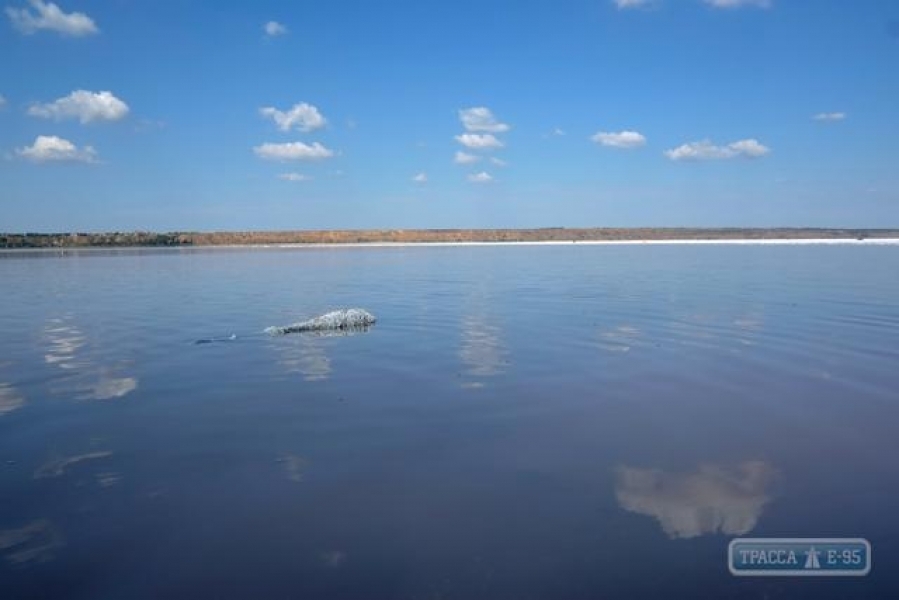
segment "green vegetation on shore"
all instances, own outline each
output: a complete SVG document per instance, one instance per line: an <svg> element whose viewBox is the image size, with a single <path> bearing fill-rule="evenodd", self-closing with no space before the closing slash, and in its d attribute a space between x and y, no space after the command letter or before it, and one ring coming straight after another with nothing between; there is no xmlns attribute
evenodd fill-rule
<svg viewBox="0 0 899 600"><path fill-rule="evenodd" d="M899 229L830 229L808 228L537 228L533 229L418 229L234 232L177 232L163 233L141 232L87 233L0 233L0 248L52 248L198 246L280 244L402 243L552 241L677 240L776 239L834 239L899 238Z"/></svg>

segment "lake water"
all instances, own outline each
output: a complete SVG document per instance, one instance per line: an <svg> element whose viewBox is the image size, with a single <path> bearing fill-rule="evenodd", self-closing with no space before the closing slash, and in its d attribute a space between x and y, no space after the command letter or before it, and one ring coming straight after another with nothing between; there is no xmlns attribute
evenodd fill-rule
<svg viewBox="0 0 899 600"><path fill-rule="evenodd" d="M422 599L897 598L899 586L899 246L607 245L206 250L0 253L0 598L150 599L199 598ZM727 572L726 545L735 537L866 537L873 546L873 572L861 578L737 578ZM337 307L365 307L380 318L372 330L351 337L268 336L260 332ZM233 335L237 339L196 346L196 339Z"/></svg>

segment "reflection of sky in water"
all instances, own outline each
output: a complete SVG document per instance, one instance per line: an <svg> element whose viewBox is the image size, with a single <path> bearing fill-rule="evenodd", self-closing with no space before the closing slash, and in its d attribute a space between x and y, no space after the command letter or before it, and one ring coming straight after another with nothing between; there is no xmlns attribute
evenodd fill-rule
<svg viewBox="0 0 899 600"><path fill-rule="evenodd" d="M751 346L755 344L755 339L763 329L765 322L762 310L755 310L733 313L712 312L694 313L675 317L670 325L671 330L677 337L680 343L685 345L716 346L734 339L742 345Z"/></svg>
<svg viewBox="0 0 899 600"><path fill-rule="evenodd" d="M137 380L132 377L112 377L103 372L95 383L91 384L81 398L87 399L104 400L119 398L124 396L137 388Z"/></svg>
<svg viewBox="0 0 899 600"><path fill-rule="evenodd" d="M755 339L764 327L764 315L759 311L753 311L739 315L732 320L732 325L736 330L735 338L742 344L748 346L756 345Z"/></svg>
<svg viewBox="0 0 899 600"><path fill-rule="evenodd" d="M322 381L328 379L332 376L332 362L325 349L328 338L342 338L359 335L363 335L371 331L372 327L358 327L353 329L314 331L272 337L271 342L279 356L277 363L288 373L298 373L303 376L305 381Z"/></svg>
<svg viewBox="0 0 899 600"><path fill-rule="evenodd" d="M599 332L599 346L603 349L612 352L627 352L631 350L639 340L641 333L638 328L625 324L610 329Z"/></svg>
<svg viewBox="0 0 899 600"><path fill-rule="evenodd" d="M308 460L300 456L293 454L286 454L277 460L283 465L285 474L288 480L295 482L303 482L305 471L308 465Z"/></svg>
<svg viewBox="0 0 899 600"><path fill-rule="evenodd" d="M118 484L121 480L121 474L113 471L107 471L105 472L101 472L96 474L95 478L98 485L103 488L108 488Z"/></svg>
<svg viewBox="0 0 899 600"><path fill-rule="evenodd" d="M733 320L733 325L739 329L745 331L753 332L761 329L763 325L763 321L761 315L749 313L738 317Z"/></svg>
<svg viewBox="0 0 899 600"><path fill-rule="evenodd" d="M63 538L48 520L41 519L32 522L20 528L14 529L0 530L0 551L8 562L15 565L49 561L54 558L54 551L64 545Z"/></svg>
<svg viewBox="0 0 899 600"><path fill-rule="evenodd" d="M321 555L322 562L328 567L333 568L338 568L346 561L346 553L339 550L325 551Z"/></svg>
<svg viewBox="0 0 899 600"><path fill-rule="evenodd" d="M296 335L288 337L277 338L275 342L280 355L278 362L288 373L300 373L306 381L320 381L328 379L332 371L331 362L319 340L314 336Z"/></svg>
<svg viewBox="0 0 899 600"><path fill-rule="evenodd" d="M86 342L86 338L78 328L69 322L70 317L50 319L44 330L45 337L48 341L49 347L44 357L46 363L55 365L63 369L75 369L86 365L78 361L78 353Z"/></svg>
<svg viewBox="0 0 899 600"><path fill-rule="evenodd" d="M88 345L88 338L78 327L71 323L71 316L60 318L50 319L43 331L48 347L44 357L46 363L73 372L73 378L65 381L64 393L74 393L78 399L89 400L105 400L121 398L138 388L138 378L123 375L121 365L98 364L89 357L82 356Z"/></svg>
<svg viewBox="0 0 899 600"><path fill-rule="evenodd" d="M713 328L717 318L714 315L705 313L698 313L696 314L690 314L677 318L671 322L669 326L674 334L676 339L679 343L684 345L705 346L711 346L717 335Z"/></svg>
<svg viewBox="0 0 899 600"><path fill-rule="evenodd" d="M25 403L24 398L9 384L0 382L0 417L21 408Z"/></svg>
<svg viewBox="0 0 899 600"><path fill-rule="evenodd" d="M770 498L766 491L776 471L762 461L747 461L732 469L711 465L701 466L696 473L678 474L667 474L657 469L642 469L623 466L619 468L616 492L619 504L624 510L656 518L670 538L690 538L719 532L731 535L746 534L754 528L763 509Z"/></svg>
<svg viewBox="0 0 899 600"><path fill-rule="evenodd" d="M500 328L481 315L475 316L470 315L463 318L461 333L461 346L459 352L459 358L465 366L465 374L472 377L488 377L500 374L504 370L508 352L500 339ZM463 387L480 387L481 382L464 382Z"/></svg>
<svg viewBox="0 0 899 600"><path fill-rule="evenodd" d="M760 596L767 590L728 577L719 552L726 535L753 535L788 521L797 536L851 531L872 537L896 529L888 508L898 498L889 467L898 445L889 424L895 422L896 283L887 270L826 268L798 312L790 301L803 298L792 277L827 260L803 261L759 298L742 274L762 273L720 261L735 278L717 293L694 289L693 269L667 264L668 252L627 249L569 248L323 252L307 250L148 255L40 263L40 272L11 282L24 300L10 303L0 364L0 399L24 397L25 405L0 420L0 598L63 596L72 581L81 597L162 597L174 590L219 597L388 597L399 590L383 568L397 563L406 569L400 592L417 597L678 598ZM311 283L337 270L342 287L321 304L369 302L385 320L369 337L348 340L305 336L257 337L198 349L189 342L226 324L251 333L269 322L265 315L293 304L315 285L283 274L308 272ZM78 292L65 305L45 291L66 276ZM129 544L125 567L111 574L95 565L113 564L123 539ZM673 562L644 561L686 543L689 552ZM833 368L831 384L807 377L809 368ZM712 333L711 351L690 344L695 333ZM858 584L894 583L886 568ZM782 490L768 464L791 474ZM895 562L896 552L881 543L881 563ZM762 447L766 463L740 463ZM677 303L659 303L672 288L683 295ZM121 399L73 404L80 395ZM736 263L762 261L755 249ZM381 266L359 269L359 260L375 261ZM487 386L483 391L458 389L460 384ZM367 400L333 403L336 396ZM718 265L718 251L702 254Z"/></svg>
<svg viewBox="0 0 899 600"><path fill-rule="evenodd" d="M82 462L104 458L111 456L113 452L107 451L97 451L76 455L54 459L46 463L37 469L34 474L35 479L49 478L62 476L68 468Z"/></svg>

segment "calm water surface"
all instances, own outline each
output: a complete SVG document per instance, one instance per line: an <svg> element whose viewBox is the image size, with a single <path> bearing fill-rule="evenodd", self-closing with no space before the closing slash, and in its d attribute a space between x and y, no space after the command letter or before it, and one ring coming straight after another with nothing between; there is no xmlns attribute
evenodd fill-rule
<svg viewBox="0 0 899 600"><path fill-rule="evenodd" d="M897 598L899 586L899 248L859 246L572 246L201 250L0 254L0 598L598 599L603 598ZM733 578L726 567L727 543L739 536L867 537L873 545L873 571L866 579ZM381 319L368 333L345 337L265 336L260 330L347 305L367 308ZM194 340L235 333L234 341L195 345Z"/></svg>

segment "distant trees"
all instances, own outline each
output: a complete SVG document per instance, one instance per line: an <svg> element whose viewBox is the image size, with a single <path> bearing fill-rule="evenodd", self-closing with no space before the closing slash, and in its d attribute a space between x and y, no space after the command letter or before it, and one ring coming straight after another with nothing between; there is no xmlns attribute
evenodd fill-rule
<svg viewBox="0 0 899 600"><path fill-rule="evenodd" d="M192 238L188 235L177 233L133 232L89 233L36 233L29 232L20 234L0 234L0 248L66 248L89 247L172 246L189 245L193 243Z"/></svg>

